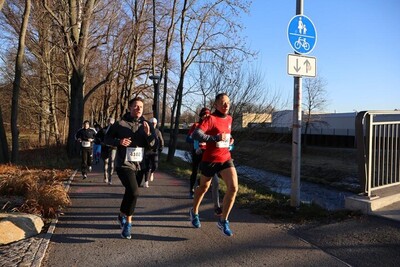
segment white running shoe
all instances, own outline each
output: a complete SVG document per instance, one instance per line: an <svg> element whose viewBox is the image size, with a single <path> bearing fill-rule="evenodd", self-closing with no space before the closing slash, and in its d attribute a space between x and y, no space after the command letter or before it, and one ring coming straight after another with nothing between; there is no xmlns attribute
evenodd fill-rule
<svg viewBox="0 0 400 267"><path fill-rule="evenodd" d="M149 184L147 180L144 184L144 187L147 188L149 187Z"/></svg>
<svg viewBox="0 0 400 267"><path fill-rule="evenodd" d="M153 173L152 172L149 179L151 181L155 180L154 179Z"/></svg>

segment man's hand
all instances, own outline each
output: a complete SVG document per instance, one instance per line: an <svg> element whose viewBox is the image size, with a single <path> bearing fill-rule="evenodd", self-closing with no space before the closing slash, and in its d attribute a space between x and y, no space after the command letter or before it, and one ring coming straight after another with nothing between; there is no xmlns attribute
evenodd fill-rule
<svg viewBox="0 0 400 267"><path fill-rule="evenodd" d="M222 133L220 134L219 135L219 141L225 141L227 136L227 134L226 133Z"/></svg>
<svg viewBox="0 0 400 267"><path fill-rule="evenodd" d="M129 138L126 138L120 139L120 145L127 147L132 143L130 136Z"/></svg>
<svg viewBox="0 0 400 267"><path fill-rule="evenodd" d="M151 133L150 129L151 131L149 124L148 125L147 121L143 121L143 124L144 130L148 137Z"/></svg>

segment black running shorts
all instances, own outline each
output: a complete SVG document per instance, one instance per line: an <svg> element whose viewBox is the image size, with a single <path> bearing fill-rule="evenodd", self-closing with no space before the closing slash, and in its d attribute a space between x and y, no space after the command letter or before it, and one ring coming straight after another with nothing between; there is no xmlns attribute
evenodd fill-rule
<svg viewBox="0 0 400 267"><path fill-rule="evenodd" d="M211 162L206 162L202 161L200 164L200 170L202 174L203 175L207 177L212 177L216 174L227 168L234 167L235 167L232 159L229 160L224 162L219 163Z"/></svg>

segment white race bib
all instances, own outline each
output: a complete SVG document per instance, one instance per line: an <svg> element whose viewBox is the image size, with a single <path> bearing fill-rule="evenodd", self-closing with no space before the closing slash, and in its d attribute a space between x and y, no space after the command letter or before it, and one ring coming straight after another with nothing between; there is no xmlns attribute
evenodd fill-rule
<svg viewBox="0 0 400 267"><path fill-rule="evenodd" d="M91 143L90 141L82 141L81 143L82 147L86 148L90 147Z"/></svg>
<svg viewBox="0 0 400 267"><path fill-rule="evenodd" d="M144 148L142 147L127 147L126 150L126 154L125 161L132 162L140 162L143 160L143 156Z"/></svg>
<svg viewBox="0 0 400 267"><path fill-rule="evenodd" d="M229 148L230 140L230 134L226 134L226 139L221 141L219 141L216 143L216 147L219 148Z"/></svg>

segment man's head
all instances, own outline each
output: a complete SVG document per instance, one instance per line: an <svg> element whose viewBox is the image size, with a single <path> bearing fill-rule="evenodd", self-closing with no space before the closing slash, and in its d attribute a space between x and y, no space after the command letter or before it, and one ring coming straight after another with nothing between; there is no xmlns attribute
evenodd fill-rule
<svg viewBox="0 0 400 267"><path fill-rule="evenodd" d="M111 125L115 123L115 119L111 117L109 118L108 119L108 124Z"/></svg>
<svg viewBox="0 0 400 267"><path fill-rule="evenodd" d="M157 123L157 119L156 118L152 118L148 121L153 124L154 128L156 127Z"/></svg>
<svg viewBox="0 0 400 267"><path fill-rule="evenodd" d="M143 102L142 98L138 97L136 97L129 101L128 105L130 112L131 116L135 118L138 118L142 116L143 112Z"/></svg>
<svg viewBox="0 0 400 267"><path fill-rule="evenodd" d="M83 123L83 127L86 129L88 129L90 126L90 122L87 120L86 119Z"/></svg>
<svg viewBox="0 0 400 267"><path fill-rule="evenodd" d="M227 94L225 93L221 93L216 96L216 97L214 105L217 110L223 114L227 115L229 112L230 104L230 100Z"/></svg>
<svg viewBox="0 0 400 267"><path fill-rule="evenodd" d="M203 108L202 108L199 114L199 116L202 120L203 119L211 114L211 113L210 109L209 109L205 107Z"/></svg>

